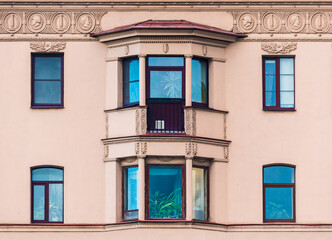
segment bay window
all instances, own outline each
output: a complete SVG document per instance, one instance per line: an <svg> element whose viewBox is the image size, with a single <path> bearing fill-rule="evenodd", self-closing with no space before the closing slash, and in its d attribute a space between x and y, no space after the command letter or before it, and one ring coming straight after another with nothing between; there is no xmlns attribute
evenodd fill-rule
<svg viewBox="0 0 332 240"><path fill-rule="evenodd" d="M192 195L193 207L193 219L198 220L208 220L208 172L207 168L199 167L193 167L192 170L192 191L193 197Z"/></svg>
<svg viewBox="0 0 332 240"><path fill-rule="evenodd" d="M127 58L123 60L123 104L124 106L137 105L139 101L139 60L136 56L132 58Z"/></svg>
<svg viewBox="0 0 332 240"><path fill-rule="evenodd" d="M125 167L124 170L124 176L123 180L124 188L123 190L124 198L123 220L137 220L138 218L138 167Z"/></svg>
<svg viewBox="0 0 332 240"><path fill-rule="evenodd" d="M198 58L194 58L192 61L192 102L194 106L203 106L208 107L208 61L203 59Z"/></svg>

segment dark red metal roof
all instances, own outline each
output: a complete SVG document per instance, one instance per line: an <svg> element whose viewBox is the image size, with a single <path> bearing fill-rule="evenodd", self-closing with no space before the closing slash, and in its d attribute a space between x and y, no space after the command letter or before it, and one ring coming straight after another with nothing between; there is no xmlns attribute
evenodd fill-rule
<svg viewBox="0 0 332 240"><path fill-rule="evenodd" d="M98 33L95 34L91 34L92 37L96 37L106 35L112 33L120 32L129 30L138 29L193 29L202 30L230 35L238 37L246 37L246 35L224 30L220 28L205 25L192 22L184 20L149 20L137 23L118 27Z"/></svg>

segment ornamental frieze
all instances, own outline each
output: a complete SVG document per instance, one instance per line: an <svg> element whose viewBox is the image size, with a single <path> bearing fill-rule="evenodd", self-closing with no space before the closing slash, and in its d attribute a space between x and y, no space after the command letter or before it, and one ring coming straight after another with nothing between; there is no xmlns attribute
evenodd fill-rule
<svg viewBox="0 0 332 240"><path fill-rule="evenodd" d="M10 34L12 35L21 34L89 34L101 31L100 24L102 16L107 12L85 12L71 11L65 12L43 11L13 11L3 12L0 12L0 34Z"/></svg>
<svg viewBox="0 0 332 240"><path fill-rule="evenodd" d="M332 33L331 23L332 19L332 12L322 11L318 12L312 11L289 11L286 10L282 11L254 11L240 12L242 11L230 12L233 16L233 31L241 33L259 33L272 34L276 33L280 34L298 33L311 34Z"/></svg>

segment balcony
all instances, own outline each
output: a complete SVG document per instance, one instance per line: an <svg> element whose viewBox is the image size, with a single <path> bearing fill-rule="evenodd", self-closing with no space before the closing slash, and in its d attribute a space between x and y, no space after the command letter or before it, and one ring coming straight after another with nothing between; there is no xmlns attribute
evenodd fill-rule
<svg viewBox="0 0 332 240"><path fill-rule="evenodd" d="M184 128L184 108L183 110L184 103L184 99L178 98L180 99L162 98L151 98L147 100L147 110L147 133L184 133L185 129Z"/></svg>

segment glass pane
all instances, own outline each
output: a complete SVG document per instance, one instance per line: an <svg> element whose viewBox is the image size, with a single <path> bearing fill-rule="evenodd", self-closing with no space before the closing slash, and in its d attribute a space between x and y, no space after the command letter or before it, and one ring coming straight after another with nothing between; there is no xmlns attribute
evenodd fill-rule
<svg viewBox="0 0 332 240"><path fill-rule="evenodd" d="M138 58L134 58L132 59L126 59L123 61L124 65L124 81L127 82L139 80L139 62Z"/></svg>
<svg viewBox="0 0 332 240"><path fill-rule="evenodd" d="M124 104L127 105L125 104L135 103L139 102L139 82L137 81L133 82L124 83Z"/></svg>
<svg viewBox="0 0 332 240"><path fill-rule="evenodd" d="M43 185L33 185L33 220L45 220L45 186Z"/></svg>
<svg viewBox="0 0 332 240"><path fill-rule="evenodd" d="M294 76L292 75L280 75L280 88L281 92L283 90L292 90L293 92L294 88Z"/></svg>
<svg viewBox="0 0 332 240"><path fill-rule="evenodd" d="M163 167L151 166L149 169L149 218L167 219L171 219L182 218L182 171L181 167Z"/></svg>
<svg viewBox="0 0 332 240"><path fill-rule="evenodd" d="M124 220L137 220L138 218L138 210L134 210L132 211L125 211L124 214Z"/></svg>
<svg viewBox="0 0 332 240"><path fill-rule="evenodd" d="M49 79L56 80L61 80L61 57L35 57L35 79L40 79L51 80Z"/></svg>
<svg viewBox="0 0 332 240"><path fill-rule="evenodd" d="M137 210L138 208L138 168L136 167L134 168L129 168L125 169L125 182L124 187L125 187L124 191L125 197L124 209L125 211L130 210Z"/></svg>
<svg viewBox="0 0 332 240"><path fill-rule="evenodd" d="M265 218L268 219L292 219L293 217L293 190L294 189L285 187L283 188L267 188L269 187L265 188L265 204L266 214Z"/></svg>
<svg viewBox="0 0 332 240"><path fill-rule="evenodd" d="M292 91L281 91L280 94L280 107L285 108L293 108L294 106L294 92Z"/></svg>
<svg viewBox="0 0 332 240"><path fill-rule="evenodd" d="M39 169L34 169L32 172L32 181L63 181L63 171L62 169L50 168L37 168Z"/></svg>
<svg viewBox="0 0 332 240"><path fill-rule="evenodd" d="M268 106L276 106L276 92L265 92L265 105Z"/></svg>
<svg viewBox="0 0 332 240"><path fill-rule="evenodd" d="M277 73L275 71L275 60L265 60L265 74L273 74Z"/></svg>
<svg viewBox="0 0 332 240"><path fill-rule="evenodd" d="M275 75L265 75L265 90L268 91L276 91L276 80Z"/></svg>
<svg viewBox="0 0 332 240"><path fill-rule="evenodd" d="M207 67L208 65L206 61L200 60L194 60L196 59L192 60L192 101L195 102L203 103L207 103Z"/></svg>
<svg viewBox="0 0 332 240"><path fill-rule="evenodd" d="M149 66L184 66L184 58L182 57L150 57L149 56L148 61Z"/></svg>
<svg viewBox="0 0 332 240"><path fill-rule="evenodd" d="M265 167L264 170L264 183L294 183L294 169L293 167L281 166L273 166L269 167Z"/></svg>
<svg viewBox="0 0 332 240"><path fill-rule="evenodd" d="M295 59L291 58L280 58L280 74L294 74L294 65L293 60Z"/></svg>
<svg viewBox="0 0 332 240"><path fill-rule="evenodd" d="M180 71L150 71L150 98L182 98L182 72Z"/></svg>
<svg viewBox="0 0 332 240"><path fill-rule="evenodd" d="M195 219L202 220L206 220L207 214L207 189L205 169L199 168L193 168L192 171L192 180L193 186L192 184L193 200L193 218Z"/></svg>
<svg viewBox="0 0 332 240"><path fill-rule="evenodd" d="M48 103L52 104L61 103L61 82L59 81L35 81L35 94L34 99L35 103L43 103L47 104Z"/></svg>
<svg viewBox="0 0 332 240"><path fill-rule="evenodd" d="M49 221L52 222L62 222L63 220L63 184L49 184Z"/></svg>

